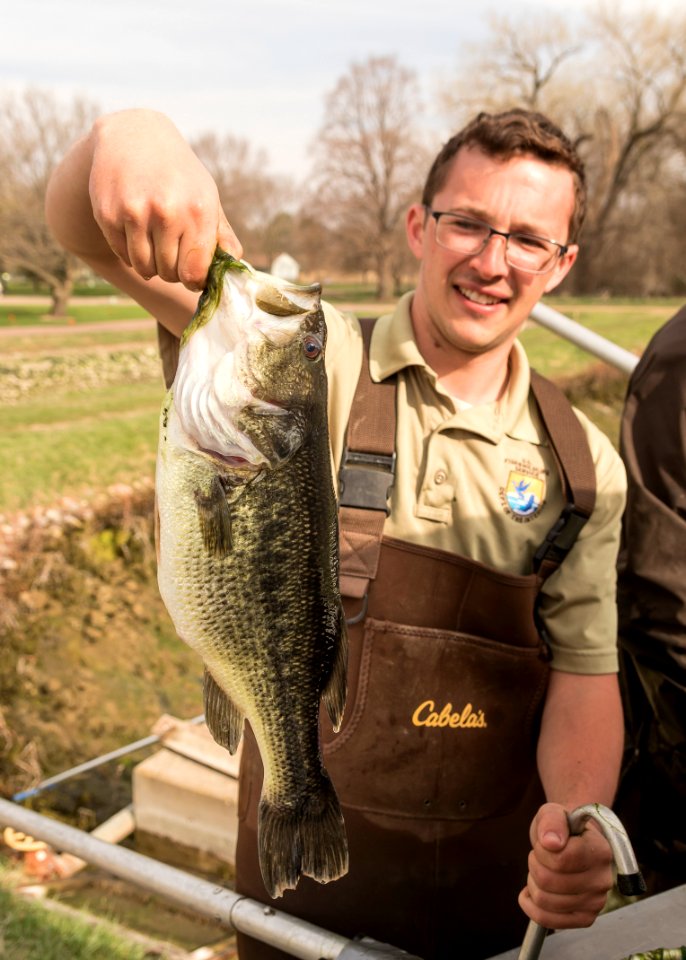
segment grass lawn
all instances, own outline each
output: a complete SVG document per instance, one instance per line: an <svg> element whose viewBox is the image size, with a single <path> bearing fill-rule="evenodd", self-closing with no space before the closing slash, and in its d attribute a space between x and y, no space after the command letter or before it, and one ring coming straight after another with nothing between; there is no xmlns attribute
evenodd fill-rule
<svg viewBox="0 0 686 960"><path fill-rule="evenodd" d="M669 298L638 302L634 300L605 301L551 297L544 300L547 305L612 342L639 355L650 338L684 303L679 299ZM588 368L595 360L587 353L550 331L531 322L522 334L521 339L527 350L531 364L541 372L553 378L573 376Z"/></svg>
<svg viewBox="0 0 686 960"><path fill-rule="evenodd" d="M115 320L145 318L150 316L143 308L132 302L121 302L113 303L106 300L101 304L79 304L77 300L71 300L67 317L52 317L47 315L48 303L3 303L0 299L0 327L25 326L40 326L41 330L48 332L51 326L88 323Z"/></svg>
<svg viewBox="0 0 686 960"><path fill-rule="evenodd" d="M0 341L0 383L14 376L15 386L28 376L30 389L20 399L2 403L2 423L0 427L0 455L5 468L0 476L0 512L9 512L39 503L48 504L65 494L80 495L116 482L128 482L153 473L157 441L158 417L163 395L159 368L153 353L155 328L133 331L72 332L68 336L49 333L49 324L40 325ZM608 369L576 347L547 330L530 323L521 336L533 366L556 380L588 374L588 397L583 388L572 399L616 442L619 409L627 377L618 373L607 390ZM641 302L550 298L546 303L629 350L639 353L650 337L682 304L678 299ZM110 313L111 305L78 307L89 320L98 310ZM124 361L127 356L141 362L139 374L132 378ZM345 300L355 289L338 286ZM18 358L24 358L29 372L23 372ZM362 302L359 313L366 313Z"/></svg>
<svg viewBox="0 0 686 960"><path fill-rule="evenodd" d="M15 277L4 281L4 295L9 296L40 296L49 297L49 289L46 285L39 282L35 283ZM78 299L84 297L119 295L119 290L103 279L98 277L93 281L85 282L78 281L73 288L72 297Z"/></svg>
<svg viewBox="0 0 686 960"><path fill-rule="evenodd" d="M117 482L127 482L153 475L157 443L158 419L164 392L160 382L129 384L110 384L86 393L55 392L49 397L40 397L5 408L0 436L0 460L9 467L0 473L0 510L12 511L36 504L51 504L61 493L83 494Z"/></svg>
<svg viewBox="0 0 686 960"><path fill-rule="evenodd" d="M11 893L7 884L8 872L0 862L0 956L5 960L144 960L146 954L143 948L125 941L104 921L94 925L69 917L49 912L39 904L29 902Z"/></svg>

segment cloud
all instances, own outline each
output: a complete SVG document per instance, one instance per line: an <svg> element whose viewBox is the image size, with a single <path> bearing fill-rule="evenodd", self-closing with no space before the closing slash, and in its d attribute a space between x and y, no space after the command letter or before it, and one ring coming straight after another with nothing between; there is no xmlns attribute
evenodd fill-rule
<svg viewBox="0 0 686 960"><path fill-rule="evenodd" d="M237 5L221 0L124 0L103 4L85 0L24 0L7 6L2 23L3 53L0 63L0 89L32 85L50 89L63 98L85 94L105 111L142 105L167 112L187 136L211 129L247 139L268 152L274 172L301 174L306 166L312 141L323 118L324 98L353 60L360 61L373 54L391 54L418 73L431 106L440 77L449 77L458 60L460 49L488 41L488 13L503 8L492 0L465 8L451 0L425 0L418 4L399 4L394 0L255 0ZM507 10L531 17L533 10L579 10L579 4L596 0L514 0ZM673 0L661 0L670 9Z"/></svg>

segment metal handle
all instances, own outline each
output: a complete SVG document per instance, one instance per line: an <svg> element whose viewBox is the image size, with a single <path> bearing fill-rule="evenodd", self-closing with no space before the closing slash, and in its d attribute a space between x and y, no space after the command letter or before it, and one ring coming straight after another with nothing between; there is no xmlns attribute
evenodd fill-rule
<svg viewBox="0 0 686 960"><path fill-rule="evenodd" d="M617 885L620 892L628 897L646 892L646 887L628 836L619 818L606 806L599 804L586 804L567 814L570 834L576 836L581 834L586 823L590 819L594 820L609 843L617 871ZM528 925L520 951L517 960L538 960L548 930L532 920Z"/></svg>

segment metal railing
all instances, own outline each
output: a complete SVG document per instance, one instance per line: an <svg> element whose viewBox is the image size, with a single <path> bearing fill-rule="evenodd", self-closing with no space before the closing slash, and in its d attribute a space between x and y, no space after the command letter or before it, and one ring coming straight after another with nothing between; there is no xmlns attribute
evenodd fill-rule
<svg viewBox="0 0 686 960"><path fill-rule="evenodd" d="M273 908L126 848L107 843L77 829L22 807L10 801L0 799L0 823L47 842L52 848L70 853L126 881L136 884L177 904L262 941L303 960L324 960L377 958L381 954L391 960L395 957L411 960L406 953L371 940L353 941L277 910Z"/></svg>
<svg viewBox="0 0 686 960"><path fill-rule="evenodd" d="M107 763L161 742L163 738L162 734L153 734L87 761L42 781L34 787L15 793L12 798L15 802L20 802L38 795L46 790L50 789L63 782ZM199 715L186 722L192 725L204 722L204 715Z"/></svg>
<svg viewBox="0 0 686 960"><path fill-rule="evenodd" d="M578 346L582 349L624 372L628 375L632 373L638 362L639 358L629 351L617 345L561 313L539 302L531 311L530 318L538 324L552 331Z"/></svg>

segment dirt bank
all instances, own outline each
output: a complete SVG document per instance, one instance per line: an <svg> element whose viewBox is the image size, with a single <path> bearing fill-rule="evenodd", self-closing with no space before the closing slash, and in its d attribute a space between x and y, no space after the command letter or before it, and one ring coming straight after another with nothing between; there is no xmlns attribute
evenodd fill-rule
<svg viewBox="0 0 686 960"><path fill-rule="evenodd" d="M0 519L0 791L7 797L71 766L149 734L155 720L164 712L190 717L202 712L200 661L176 636L157 591L152 526L153 491L149 484L114 487L90 501L64 500L52 507ZM115 782L126 774L126 764L113 770L112 765L102 770L102 797L87 796L97 787L98 778L89 778L84 795L78 782L59 791L68 807L98 807L98 819L117 805Z"/></svg>

